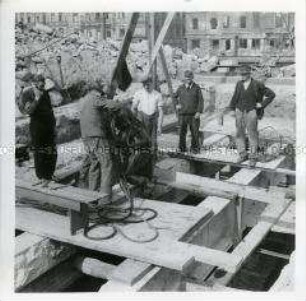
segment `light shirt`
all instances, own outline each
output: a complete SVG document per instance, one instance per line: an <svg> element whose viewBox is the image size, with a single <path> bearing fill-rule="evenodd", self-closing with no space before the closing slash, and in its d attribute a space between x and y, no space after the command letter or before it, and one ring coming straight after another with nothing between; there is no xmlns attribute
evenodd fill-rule
<svg viewBox="0 0 306 301"><path fill-rule="evenodd" d="M243 82L244 88L246 90L247 90L251 82L251 79L247 79L249 80Z"/></svg>
<svg viewBox="0 0 306 301"><path fill-rule="evenodd" d="M158 108L163 106L163 102L162 95L158 91L154 90L150 93L144 88L143 87L140 91L136 92L133 101L133 107L137 108L137 110L144 113L148 115L152 115L157 112L158 112Z"/></svg>
<svg viewBox="0 0 306 301"><path fill-rule="evenodd" d="M190 83L192 84L186 84L188 83L185 84L186 88L187 89L191 89L193 85L193 82Z"/></svg>

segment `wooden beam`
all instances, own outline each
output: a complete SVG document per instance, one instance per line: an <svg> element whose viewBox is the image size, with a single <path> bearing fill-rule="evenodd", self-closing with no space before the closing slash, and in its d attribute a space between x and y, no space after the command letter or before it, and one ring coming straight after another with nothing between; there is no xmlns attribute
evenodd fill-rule
<svg viewBox="0 0 306 301"><path fill-rule="evenodd" d="M171 186L180 187L181 189L185 188L193 192L200 193L233 199L237 196L239 197L261 202L266 203L271 203L275 202L280 201L285 198L286 193L282 190L283 191L270 191L266 189L253 186L248 186L236 183L232 183L228 181L215 180L215 179L198 176L180 172L176 172L176 181L168 184Z"/></svg>
<svg viewBox="0 0 306 301"><path fill-rule="evenodd" d="M245 290L232 288L220 285L212 286L207 286L189 282L187 282L186 287L186 292L218 292L237 293L241 293L245 292Z"/></svg>
<svg viewBox="0 0 306 301"><path fill-rule="evenodd" d="M146 263L130 259L127 259L122 263L114 270L109 279L113 281L117 281L126 285L132 286L151 270L152 270L154 266L148 263Z"/></svg>
<svg viewBox="0 0 306 301"><path fill-rule="evenodd" d="M79 257L74 261L73 265L75 268L84 274L88 275L92 277L103 279L110 279L112 274L113 274L117 267L117 266L103 262L100 260L94 258L84 257Z"/></svg>
<svg viewBox="0 0 306 301"><path fill-rule="evenodd" d="M155 43L155 16L154 12L148 14L149 16L149 58L149 65L151 65L152 63L153 68L151 68L152 77L153 79L153 84L155 90L157 87L157 63L155 59L153 62L152 57L153 46Z"/></svg>
<svg viewBox="0 0 306 301"><path fill-rule="evenodd" d="M28 233L23 233L15 238L15 281L14 285L16 290L23 288L46 272L65 260L75 253L75 249L73 246L69 246L59 243L47 238Z"/></svg>
<svg viewBox="0 0 306 301"><path fill-rule="evenodd" d="M169 93L172 100L173 106L176 112L176 101L174 97L174 95L172 83L171 78L168 71L167 62L164 54L163 47L162 45L159 51L159 53L163 70L168 86Z"/></svg>
<svg viewBox="0 0 306 301"><path fill-rule="evenodd" d="M88 204L92 202L100 199L106 196L105 194L78 188L72 186L68 186L56 183L50 183L49 187L35 186L30 182L19 179L16 179L15 185L16 193L17 198L21 198L44 203L50 203L62 207L78 211L80 211L82 203Z"/></svg>
<svg viewBox="0 0 306 301"><path fill-rule="evenodd" d="M139 13L132 13L132 15L129 23L128 28L123 39L119 55L118 56L112 75L111 84L112 89L111 94L112 92L111 99L114 96L117 85L115 81L116 79L116 75L117 69L121 61L125 59L127 55L131 41L135 31L139 17Z"/></svg>
<svg viewBox="0 0 306 301"><path fill-rule="evenodd" d="M294 170L282 168L276 167L278 168L272 168L268 167L267 163L257 162L255 167L250 167L248 161L243 162L238 164L239 157L237 153L232 150L224 148L215 150L205 150L200 153L201 154L183 153L177 152L177 148L170 148L166 150L160 149L172 157L181 158L201 162L206 162L215 164L228 165L235 167L261 171L263 172L267 172L295 177L296 172ZM280 156L272 161L284 161L285 156Z"/></svg>
<svg viewBox="0 0 306 301"><path fill-rule="evenodd" d="M169 28L173 18L175 14L175 12L169 12L167 15L166 19L160 32L157 38L153 49L152 50L151 61L149 65L149 67L147 71L147 76L151 71L151 69L159 52L161 46Z"/></svg>
<svg viewBox="0 0 306 301"><path fill-rule="evenodd" d="M232 254L238 256L242 258L242 262L237 266L236 272L240 269L242 265L246 260L255 250L270 231L273 226L279 219L289 206L292 201L290 200L285 200L281 203L274 204L270 204L264 211L260 217L270 216L271 221L259 221L256 226L252 228L252 229L247 235L233 251ZM226 286L232 279L234 277L235 273L227 273L224 277L219 279L218 285L222 285Z"/></svg>
<svg viewBox="0 0 306 301"><path fill-rule="evenodd" d="M213 146L217 144L217 143L222 141L223 140L229 136L222 134L214 134L207 138L204 138L203 145L205 147Z"/></svg>

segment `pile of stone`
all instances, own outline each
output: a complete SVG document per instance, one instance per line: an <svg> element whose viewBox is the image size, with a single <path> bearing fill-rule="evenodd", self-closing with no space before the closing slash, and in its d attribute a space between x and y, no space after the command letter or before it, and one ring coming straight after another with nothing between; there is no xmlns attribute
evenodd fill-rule
<svg viewBox="0 0 306 301"><path fill-rule="evenodd" d="M33 27L27 27L23 25L17 25L15 34L16 40L16 99L23 87L27 85L30 80L31 73L42 73L53 82L54 91L62 92L64 90L66 93L60 97L61 94L54 92L53 104L57 106L70 101L81 97L98 81L109 81L117 59L120 50L121 42L109 39L98 42L91 38L87 39L81 38L76 32L65 36L63 32L54 30L44 25L37 24ZM166 44L164 51L170 76L174 79L182 79L185 70L190 69L197 73L208 72L218 64L218 57L199 57L200 54L195 51L191 54L187 54L178 48L172 48ZM127 63L133 78L137 81L139 74L143 74L149 66L149 54L147 40L132 43L127 58ZM160 60L158 60L158 79L164 82L165 78Z"/></svg>

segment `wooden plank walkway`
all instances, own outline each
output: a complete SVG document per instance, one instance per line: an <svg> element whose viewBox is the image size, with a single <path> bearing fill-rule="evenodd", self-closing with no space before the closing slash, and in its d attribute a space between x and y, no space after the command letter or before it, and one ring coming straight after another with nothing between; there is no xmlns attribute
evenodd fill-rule
<svg viewBox="0 0 306 301"><path fill-rule="evenodd" d="M234 271L236 267L240 262L240 258L231 255L227 253L206 248L175 241L191 228L198 224L199 226L207 220L211 214L209 210L205 209L200 211L188 206L173 204L168 204L156 201L138 200L138 204L143 201L143 207L149 207L157 211L160 215L150 223L159 229L160 235L155 241L148 243L137 243L130 241L119 235L104 241L93 241L88 239L81 233L71 236L69 232L68 218L67 217L31 208L17 208L16 213L16 228L22 230L49 237L56 240L91 249L116 255L134 259L179 271L184 271L197 261L220 266L227 270ZM150 234L150 229L146 228L143 224L129 224L121 229L138 239Z"/></svg>

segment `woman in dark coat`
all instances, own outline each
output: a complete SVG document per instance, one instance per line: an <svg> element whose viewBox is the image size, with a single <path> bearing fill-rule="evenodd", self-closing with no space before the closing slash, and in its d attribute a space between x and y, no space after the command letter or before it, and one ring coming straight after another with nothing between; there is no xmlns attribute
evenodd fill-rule
<svg viewBox="0 0 306 301"><path fill-rule="evenodd" d="M55 140L55 127L56 123L48 92L44 89L45 83L43 75L34 75L34 84L27 88L26 87L22 93L21 104L21 111L29 115L30 117L30 132L33 152L34 154L34 160L36 175L41 181L39 183L46 187L51 180L56 166L57 154Z"/></svg>

